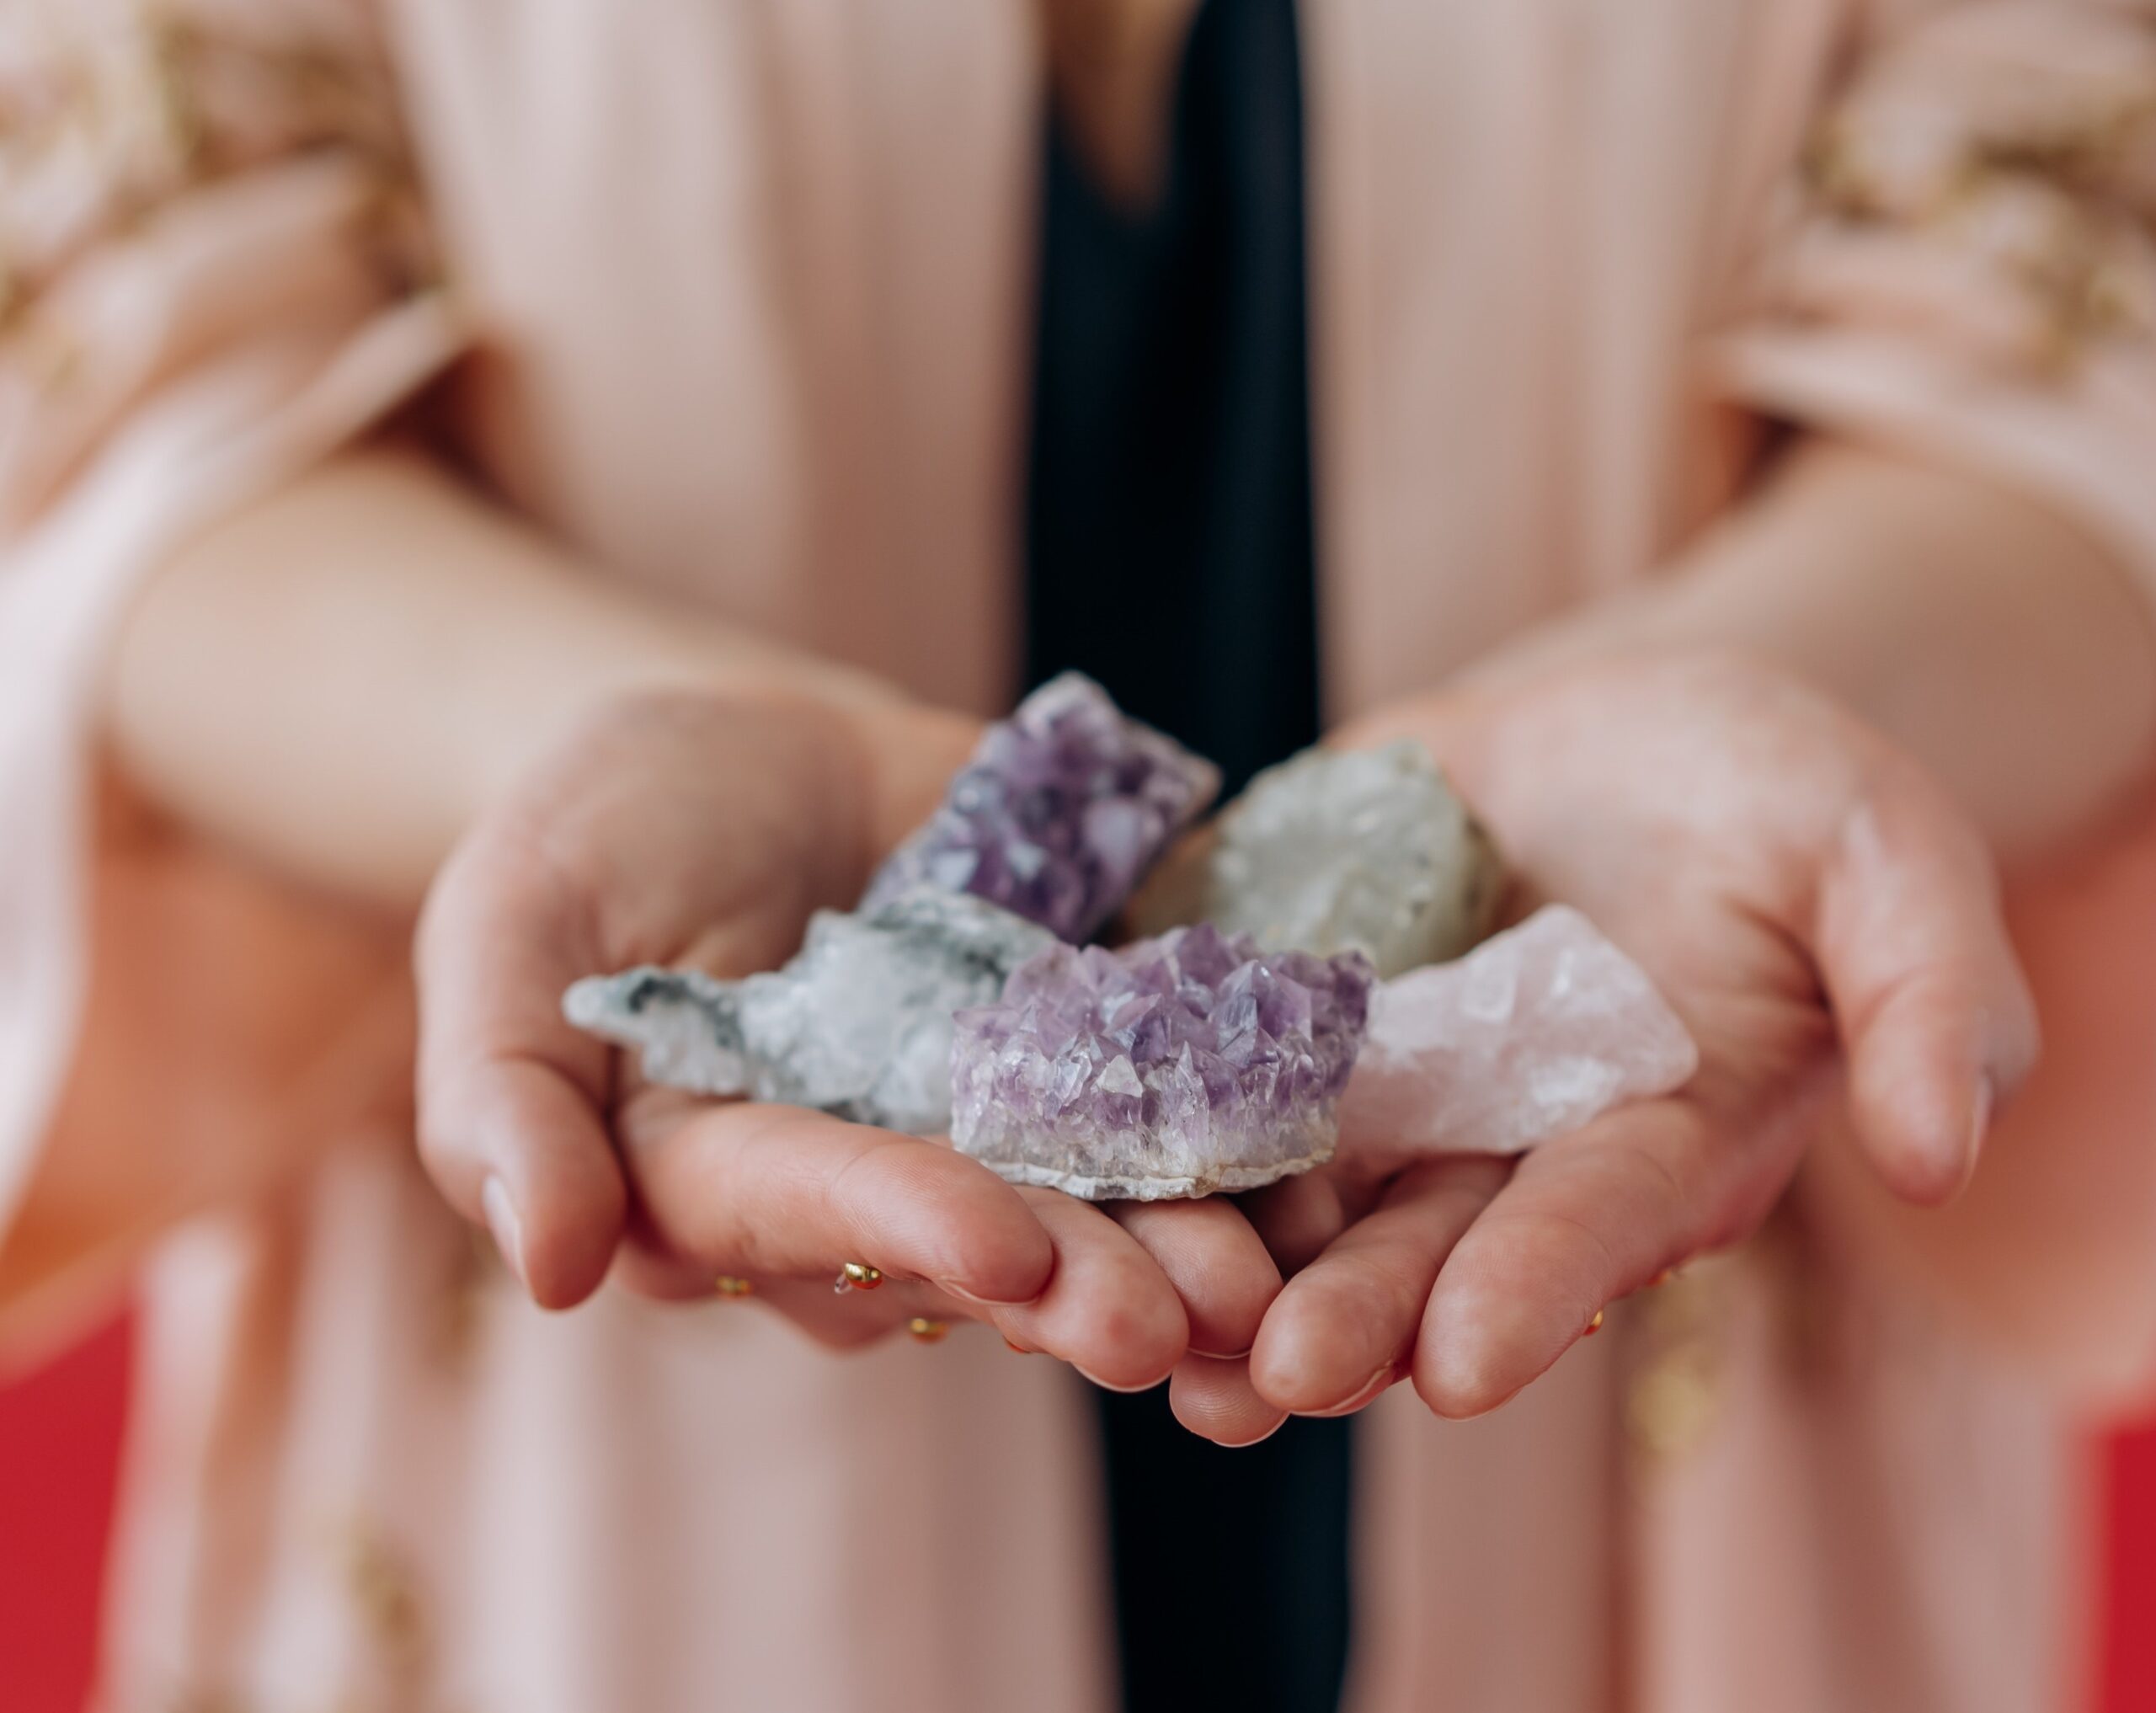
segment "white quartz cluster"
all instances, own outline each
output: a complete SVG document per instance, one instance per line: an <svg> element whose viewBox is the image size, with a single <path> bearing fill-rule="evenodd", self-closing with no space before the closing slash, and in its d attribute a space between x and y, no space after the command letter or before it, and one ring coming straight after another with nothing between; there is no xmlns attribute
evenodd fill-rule
<svg viewBox="0 0 2156 1713"><path fill-rule="evenodd" d="M857 1121L918 1134L939 1134L949 1128L953 1013L998 999L1011 969L1057 942L1049 931L973 895L922 888L861 914L816 913L800 953L781 970L724 982L693 971L647 968L578 981L564 995L563 1010L571 1022L619 1044L641 1049L643 1074L653 1081L699 1091L815 1107Z"/></svg>

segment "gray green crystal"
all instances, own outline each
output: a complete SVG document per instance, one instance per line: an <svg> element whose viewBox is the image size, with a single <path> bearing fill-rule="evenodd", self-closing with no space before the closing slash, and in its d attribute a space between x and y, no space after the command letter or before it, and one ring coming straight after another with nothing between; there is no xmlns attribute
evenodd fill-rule
<svg viewBox="0 0 2156 1713"><path fill-rule="evenodd" d="M1259 776L1216 819L1210 839L1171 859L1133 902L1129 918L1134 932L1155 935L1177 924L1206 921L1230 933L1247 933L1265 950L1302 950L1326 955L1356 949L1369 958L1381 978L1460 956L1489 932L1502 892L1502 870L1494 846L1420 744L1405 739L1368 751L1308 750Z"/></svg>

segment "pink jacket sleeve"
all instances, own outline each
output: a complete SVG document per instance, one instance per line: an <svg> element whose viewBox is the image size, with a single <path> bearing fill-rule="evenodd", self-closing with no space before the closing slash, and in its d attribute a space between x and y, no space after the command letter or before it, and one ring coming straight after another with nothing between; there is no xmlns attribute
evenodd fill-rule
<svg viewBox="0 0 2156 1713"><path fill-rule="evenodd" d="M124 0L19 0L0 16L0 1246L37 1161L87 1001L93 702L104 648L133 586L184 535L361 432L452 357L459 338L445 294L434 287L388 82L360 0L195 0L151 8Z"/></svg>
<svg viewBox="0 0 2156 1713"><path fill-rule="evenodd" d="M2156 605L2156 0L1904 0L1884 4L1785 200L1752 315L1716 350L1719 376L1732 395L1765 414L1973 467L2032 495L2103 539ZM1814 1210L1865 1268L1913 1283L1974 1335L2096 1402L2134 1395L2156 1371L2156 813L2147 810L2103 846L2014 888L2010 914L2047 1029L2046 1056L2032 1084L2000 1119L1970 1193L1944 1214L1919 1214L1891 1204L1845 1146L1824 1149L1808 1173Z"/></svg>
<svg viewBox="0 0 2156 1713"><path fill-rule="evenodd" d="M2024 487L2103 535L2156 592L2156 0L1908 0L1885 8L1840 97L1815 131L1800 181L1790 187L1762 273L1757 311L1717 352L1724 383L1743 401L1780 417L1936 454Z"/></svg>

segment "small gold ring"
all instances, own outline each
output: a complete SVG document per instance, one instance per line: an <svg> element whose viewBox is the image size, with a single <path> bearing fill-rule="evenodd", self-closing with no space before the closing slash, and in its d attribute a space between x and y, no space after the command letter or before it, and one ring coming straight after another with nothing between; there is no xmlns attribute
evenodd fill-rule
<svg viewBox="0 0 2156 1713"><path fill-rule="evenodd" d="M720 1296L730 1299L745 1298L755 1294L754 1283L745 1278L728 1274L720 1274L715 1279L715 1289Z"/></svg>
<svg viewBox="0 0 2156 1713"><path fill-rule="evenodd" d="M925 1317L915 1316L910 1320L907 1325L907 1332L915 1342L925 1344L933 1344L942 1341L949 1331L947 1322Z"/></svg>
<svg viewBox="0 0 2156 1713"><path fill-rule="evenodd" d="M843 1294L850 1291L870 1291L878 1289L883 1282L883 1276L880 1270L871 1265L857 1262L847 1262L843 1264L834 1283L834 1294Z"/></svg>
<svg viewBox="0 0 2156 1713"><path fill-rule="evenodd" d="M1604 1326L1605 1311L1598 1309L1581 1336L1590 1337L1598 1332Z"/></svg>

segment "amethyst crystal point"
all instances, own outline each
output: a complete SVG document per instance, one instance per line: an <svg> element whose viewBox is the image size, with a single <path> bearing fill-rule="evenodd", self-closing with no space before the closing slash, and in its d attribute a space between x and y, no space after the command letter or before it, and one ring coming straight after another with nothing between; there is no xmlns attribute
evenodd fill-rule
<svg viewBox="0 0 2156 1713"><path fill-rule="evenodd" d="M998 1002L959 1012L953 1053L953 1140L1011 1181L1054 1187L1087 1198L1161 1199L1255 1187L1330 1159L1337 1134L1336 1105L1348 1081L1365 1027L1373 974L1363 955L1262 954L1252 939L1201 925L1112 952L1054 946L1017 968Z"/></svg>
<svg viewBox="0 0 2156 1713"><path fill-rule="evenodd" d="M979 895L1077 944L1090 937L1120 906L1177 835L1209 806L1219 787L1218 770L1151 728L1123 716L1100 686L1081 675L1068 672L1037 689L1007 719L990 727L934 816L893 853L872 882L862 905L867 910L923 884Z"/></svg>

